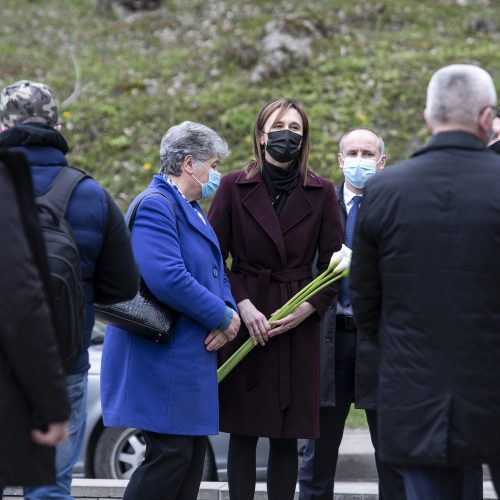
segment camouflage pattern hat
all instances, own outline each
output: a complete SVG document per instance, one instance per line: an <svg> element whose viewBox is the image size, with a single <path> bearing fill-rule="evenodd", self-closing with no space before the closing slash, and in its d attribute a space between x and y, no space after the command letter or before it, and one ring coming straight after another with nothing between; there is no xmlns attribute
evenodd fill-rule
<svg viewBox="0 0 500 500"><path fill-rule="evenodd" d="M36 117L44 119L49 125L53 126L57 124L58 120L58 112L55 98L50 88L46 84L25 80L21 80L6 87L0 94L0 122L7 127L12 127L21 123L30 118Z"/></svg>

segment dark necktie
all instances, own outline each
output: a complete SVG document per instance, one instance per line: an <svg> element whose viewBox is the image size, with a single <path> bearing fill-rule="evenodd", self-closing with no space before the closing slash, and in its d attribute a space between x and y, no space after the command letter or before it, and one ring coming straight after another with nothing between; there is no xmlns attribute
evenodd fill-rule
<svg viewBox="0 0 500 500"><path fill-rule="evenodd" d="M344 244L348 247L352 249L353 239L355 228L360 206L361 196L357 195L352 198L352 206L348 214L346 222ZM344 307L350 306L349 287L349 278L347 277L342 279L341 289L339 295L339 303Z"/></svg>

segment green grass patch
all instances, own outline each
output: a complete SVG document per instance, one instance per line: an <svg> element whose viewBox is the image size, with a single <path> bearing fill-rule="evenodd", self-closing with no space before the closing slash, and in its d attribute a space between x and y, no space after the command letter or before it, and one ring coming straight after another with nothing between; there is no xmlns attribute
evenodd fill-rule
<svg viewBox="0 0 500 500"><path fill-rule="evenodd" d="M352 405L347 418L346 423L346 428L352 429L357 428L367 428L367 423L365 410L355 408L354 405Z"/></svg>
<svg viewBox="0 0 500 500"><path fill-rule="evenodd" d="M187 119L201 122L219 130L227 140L232 154L220 165L224 172L241 168L252 157L251 136L253 122L264 101L284 95L302 100L310 117L312 135L311 168L336 183L342 177L336 162L338 140L345 130L361 124L379 129L385 140L390 164L405 158L429 139L422 118L426 86L433 70L450 63L477 63L489 70L500 84L500 59L497 54L500 40L500 11L493 0L469 0L465 6L455 0L371 0L348 2L341 0L293 0L244 2L240 0L166 0L162 9L125 18L113 13L106 15L95 13L95 0L46 0L42 3L28 0L2 0L2 22L0 26L0 86L25 78L48 82L62 103L72 92L76 75L70 53L74 53L81 72L81 89L77 99L63 108L65 133L72 148L69 158L72 163L89 171L107 186L123 207L148 183L152 173L157 170L160 138L171 125ZM291 68L283 75L254 84L250 77L263 52L260 45L267 21L287 17L300 33L302 19L310 23L317 32L308 62Z"/></svg>

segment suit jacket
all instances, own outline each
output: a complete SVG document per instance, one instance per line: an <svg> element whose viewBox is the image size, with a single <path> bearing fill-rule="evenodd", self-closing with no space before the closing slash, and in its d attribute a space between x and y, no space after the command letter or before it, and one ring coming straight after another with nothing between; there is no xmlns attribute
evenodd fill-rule
<svg viewBox="0 0 500 500"><path fill-rule="evenodd" d="M437 134L409 160L377 174L367 184L355 236L351 278L351 296L359 329L382 347L378 394L379 441L377 450L382 461L418 465L448 465L488 462L500 455L500 299L500 158L485 147L476 136L458 131Z"/></svg>
<svg viewBox="0 0 500 500"><path fill-rule="evenodd" d="M44 428L48 423L67 421L70 411L62 371L55 339L50 309L42 276L47 266L45 250L34 201L29 167L22 155L10 153L0 154L0 225L2 233L2 242L0 249L0 370L0 485L36 486L55 482L55 448L36 444L32 441L30 433L33 428Z"/></svg>
<svg viewBox="0 0 500 500"><path fill-rule="evenodd" d="M163 193L170 201L160 194L151 194L140 203L132 229L132 245L142 276L151 292L161 301L167 303L180 313L176 323L173 338L169 343L160 345L115 327L108 327L104 344L101 373L101 400L105 425L135 427L163 434L206 435L218 433L218 389L216 375L216 353L207 351L204 342L208 333L219 325L223 318L227 303L236 309L225 274L217 238L208 221L203 222L192 206L202 211L196 202L191 206L173 186L157 174L147 190Z"/></svg>
<svg viewBox="0 0 500 500"><path fill-rule="evenodd" d="M354 403L357 408L372 409L376 407L376 392L378 373L377 375L379 355L378 348L371 342L366 339L364 333L358 330L357 335L357 341L355 371L355 382ZM320 402L321 406L330 407L335 407L335 373L336 369L335 362L336 325L337 303L337 297L335 297L322 318L320 326L320 375L321 383ZM347 212L344 200L344 181L334 188L338 201L339 212L342 229L344 235Z"/></svg>
<svg viewBox="0 0 500 500"><path fill-rule="evenodd" d="M275 212L260 174L248 179L245 170L225 175L210 207L209 218L219 239L224 260L232 256L231 268L226 271L237 303L248 298L264 314L268 317L311 280L314 255L318 252L318 266L322 271L328 264L333 252L340 248L342 237L335 193L331 183L313 174L309 176L307 185L298 184L289 195L279 217ZM336 292L335 286L324 290L310 299L317 312L288 333L272 338L265 347L256 347L220 385L221 411L221 430L246 435L297 438L316 437L319 431L319 320L329 306ZM220 362L225 361L249 336L243 324L237 339L222 349Z"/></svg>

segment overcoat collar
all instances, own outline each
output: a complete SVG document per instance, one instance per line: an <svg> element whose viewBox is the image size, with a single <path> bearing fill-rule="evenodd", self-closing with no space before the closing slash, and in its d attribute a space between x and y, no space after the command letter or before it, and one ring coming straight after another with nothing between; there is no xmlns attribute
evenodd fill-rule
<svg viewBox="0 0 500 500"><path fill-rule="evenodd" d="M261 227L274 243L279 253L283 266L287 266L286 257L286 250L283 235L294 227L312 213L313 207L306 194L307 189L321 188L322 186L314 174L309 174L307 186L304 186L300 183L291 191L279 217L275 213L262 177L260 173L250 178L246 178L246 169L241 172L236 181L236 185L241 188L245 188L245 192L241 195L242 204L249 214Z"/></svg>
<svg viewBox="0 0 500 500"><path fill-rule="evenodd" d="M206 222L205 225L188 201L183 198L181 194L176 191L176 189L163 179L161 175L155 175L152 180L148 188L154 191L159 191L165 194L171 200L174 205L176 213L177 218L181 212L184 216L182 219L193 229L199 232L202 236L206 238L220 251L217 237L198 202L194 202L194 206L203 216Z"/></svg>
<svg viewBox="0 0 500 500"><path fill-rule="evenodd" d="M340 184L335 187L335 190L338 201L339 206L340 218L342 226L343 231L345 231L345 224L347 217L347 211L344 198L344 182L343 180Z"/></svg>
<svg viewBox="0 0 500 500"><path fill-rule="evenodd" d="M412 157L418 156L427 152L442 149L450 149L481 150L486 151L487 149L484 143L476 136L470 133L462 131L451 131L447 132L443 132L433 135L429 141L424 147L413 154Z"/></svg>

